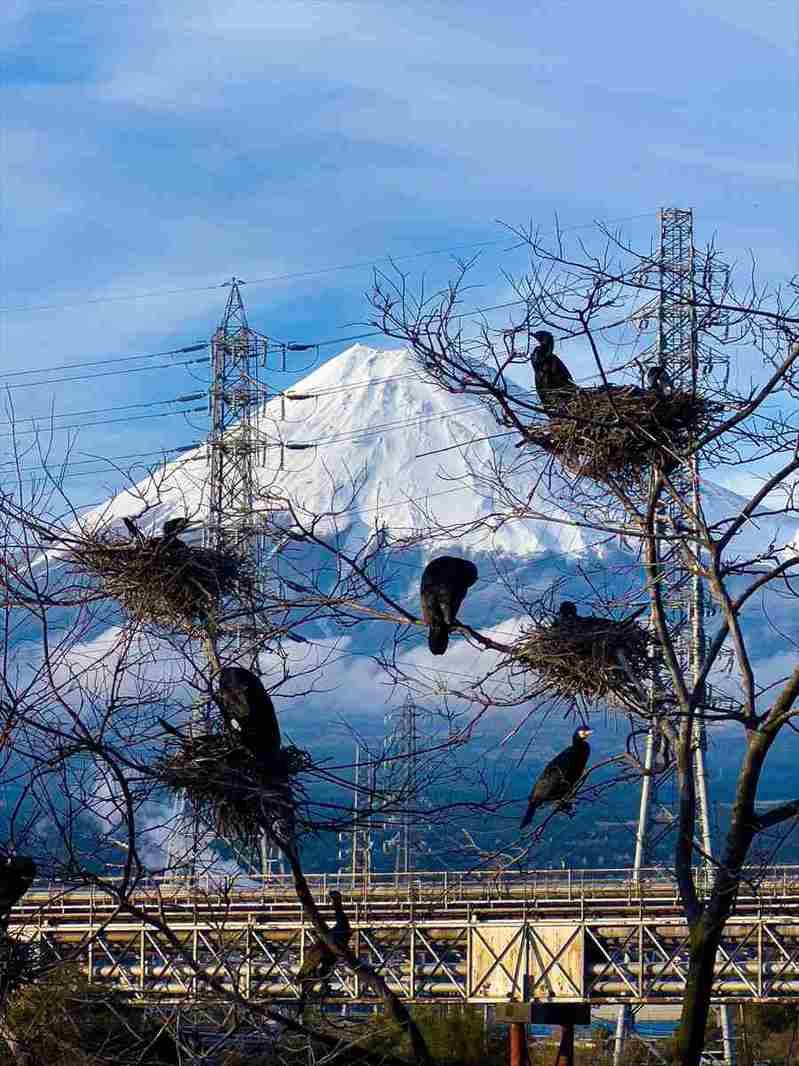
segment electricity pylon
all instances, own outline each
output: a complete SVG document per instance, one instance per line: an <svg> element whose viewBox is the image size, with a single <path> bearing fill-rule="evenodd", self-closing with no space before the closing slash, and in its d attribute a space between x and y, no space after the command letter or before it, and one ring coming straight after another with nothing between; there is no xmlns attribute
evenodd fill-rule
<svg viewBox="0 0 799 1066"><path fill-rule="evenodd" d="M232 277L223 317L211 340L211 377L209 387L210 432L206 441L209 473L207 518L204 529L204 546L238 556L253 581L253 594L248 605L248 625L239 631L237 658L248 668L256 667L258 647L255 603L264 557L264 536L256 518L257 507L256 465L262 444L259 431L260 415L268 391L262 377L268 346L267 339L249 327L241 293L242 280ZM262 838L260 852L261 873L266 876L283 871L282 856L274 846ZM176 804L175 817L191 825L190 838L199 842L202 833L184 798L179 798ZM195 709L194 719L202 718L208 707Z"/></svg>
<svg viewBox="0 0 799 1066"><path fill-rule="evenodd" d="M671 387L693 393L718 361L718 355L705 348L698 335L695 296L696 259L693 234L693 211L667 207L660 212L660 245L657 266L659 281L657 342L641 361L664 369ZM706 656L705 618L708 608L703 580L698 573L687 570L677 541L661 561L661 573L665 575L663 602L674 638L674 646L685 676L696 685ZM663 686L656 681L651 690L653 715L646 741L637 833L633 877L638 881L642 870L652 858L657 845L675 825L675 816L658 794L672 770L659 774L655 765L661 736L656 714L656 703L662 695ZM676 492L665 502L658 521L661 529L680 529L699 553L698 529L685 520L685 511L678 500L690 502L692 514L699 514L699 466L695 455L681 464L668 475ZM705 763L706 737L701 717L694 725L694 762L697 844L707 876L713 878L713 842ZM735 1052L732 1025L726 1005L719 1008L726 1064L734 1066ZM613 1065L620 1066L629 1015L629 1008L619 1007ZM705 706L712 698L708 685L702 701Z"/></svg>

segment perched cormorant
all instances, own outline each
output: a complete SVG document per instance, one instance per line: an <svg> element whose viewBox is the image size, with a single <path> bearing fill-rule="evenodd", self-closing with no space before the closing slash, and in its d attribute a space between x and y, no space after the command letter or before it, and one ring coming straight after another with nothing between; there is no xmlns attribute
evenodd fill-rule
<svg viewBox="0 0 799 1066"><path fill-rule="evenodd" d="M671 381L665 369L662 365L658 365L649 368L646 373L646 386L648 390L662 396L669 392L671 388Z"/></svg>
<svg viewBox="0 0 799 1066"><path fill-rule="evenodd" d="M472 562L457 557L443 556L433 560L426 566L421 579L421 606L423 619L430 627L428 644L432 655L443 655L447 649L450 630L457 620L457 614L469 588L478 580L478 570Z"/></svg>
<svg viewBox="0 0 799 1066"><path fill-rule="evenodd" d="M123 516L122 520L126 527L132 539L136 540L140 545L144 540L144 535L135 522L135 521L127 516Z"/></svg>
<svg viewBox="0 0 799 1066"><path fill-rule="evenodd" d="M29 857L23 856L0 857L0 930L7 932L11 910L30 888L36 876L37 870L35 862Z"/></svg>
<svg viewBox="0 0 799 1066"><path fill-rule="evenodd" d="M236 730L243 745L260 760L270 761L279 754L281 743L279 725L272 700L258 677L247 669L236 666L222 668L218 681L218 699L228 726Z"/></svg>
<svg viewBox="0 0 799 1066"><path fill-rule="evenodd" d="M577 387L567 367L554 352L554 339L552 334L547 331L540 331L531 335L538 343L532 354L532 362L536 388L542 406L549 417L556 415L577 392Z"/></svg>
<svg viewBox="0 0 799 1066"><path fill-rule="evenodd" d="M168 520L163 524L162 531L162 538L165 542L169 542L173 541L193 523L188 517L180 517Z"/></svg>
<svg viewBox="0 0 799 1066"><path fill-rule="evenodd" d="M558 623L568 625L576 623L579 619L578 611L576 605L570 601L562 601L559 608Z"/></svg>
<svg viewBox="0 0 799 1066"><path fill-rule="evenodd" d="M122 520L132 538L140 544L147 543L154 546L160 543L169 544L174 543L180 534L192 524L191 518L183 517L170 519L163 523L161 536L151 537L146 537L134 520L127 516L123 516Z"/></svg>
<svg viewBox="0 0 799 1066"><path fill-rule="evenodd" d="M536 781L530 794L527 810L520 827L525 828L531 821L538 806L547 803L560 803L569 797L577 783L583 775L590 753L590 747L586 740L592 731L585 727L580 727L574 732L571 746L564 750L548 763Z"/></svg>
<svg viewBox="0 0 799 1066"><path fill-rule="evenodd" d="M301 1003L306 1000L315 983L326 982L333 970L337 957L328 945L320 940L313 942L305 953L302 965L296 976L301 988ZM352 930L341 901L341 892L332 889L329 894L336 916L336 920L330 931L332 938L339 947L347 947L352 935Z"/></svg>

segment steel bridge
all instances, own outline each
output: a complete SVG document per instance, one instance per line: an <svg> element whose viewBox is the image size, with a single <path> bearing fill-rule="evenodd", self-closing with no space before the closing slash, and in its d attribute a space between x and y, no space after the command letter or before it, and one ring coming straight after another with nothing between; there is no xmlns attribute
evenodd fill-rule
<svg viewBox="0 0 799 1066"><path fill-rule="evenodd" d="M686 978L688 933L675 885L663 869L643 869L637 874L624 870L374 874L363 880L337 875L310 875L312 891L329 916L328 890L339 888L354 927L354 952L381 973L395 991L412 1002L490 1004L532 1000L597 1004L680 1003ZM138 887L129 900L138 913L119 907L112 892L37 882L14 911L10 930L53 958L77 957L92 981L112 985L145 1003L186 1003L235 990L248 1000L286 1001L300 996L295 976L314 935L299 906L288 878L214 880L202 878L191 880L151 880ZM799 992L799 867L771 867L748 870L720 946L714 991L714 1003L795 999ZM374 1004L374 994L360 978L338 966L324 994L328 1002Z"/></svg>

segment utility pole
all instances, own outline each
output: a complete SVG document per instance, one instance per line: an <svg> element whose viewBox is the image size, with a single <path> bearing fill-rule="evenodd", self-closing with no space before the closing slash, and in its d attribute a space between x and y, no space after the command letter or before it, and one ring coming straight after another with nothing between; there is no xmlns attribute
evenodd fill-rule
<svg viewBox="0 0 799 1066"><path fill-rule="evenodd" d="M664 370L672 387L689 392L696 390L719 357L705 349L699 340L694 295L696 269L692 211L666 207L660 213L660 245L657 267L659 282L657 342L642 361ZM703 578L685 566L677 539L661 561L661 572L666 575L664 603L675 638L675 649L687 677L696 685L706 654L705 616L707 609ZM653 713L644 754L645 775L642 780L633 875L639 881L642 869L651 861L657 844L667 835L675 820L668 806L660 801L659 791L672 771L657 774L656 759L662 737L654 708L665 687L656 681L651 690ZM697 845L709 883L713 876L712 833L705 761L706 741L704 725L700 718L694 725L694 770L698 834ZM697 514L700 499L698 460L694 457L674 469L669 475L679 497L691 502L693 514ZM658 521L662 530L680 530L694 551L700 551L696 525L686 522L680 504L671 498L664 505ZM630 1018L629 1008L619 1007L614 1053L614 1066L619 1066ZM726 1064L734 1066L735 1058L730 1019L726 1006L720 1008ZM708 690L701 703L706 704L711 697Z"/></svg>

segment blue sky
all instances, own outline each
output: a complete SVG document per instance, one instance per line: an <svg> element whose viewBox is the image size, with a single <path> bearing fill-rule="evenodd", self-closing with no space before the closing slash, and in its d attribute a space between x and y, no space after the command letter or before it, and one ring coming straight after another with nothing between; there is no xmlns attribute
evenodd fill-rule
<svg viewBox="0 0 799 1066"><path fill-rule="evenodd" d="M12 2L0 14L2 50L2 139L0 382L14 386L37 378L19 372L162 351L207 339L224 307L224 281L234 273L250 283L244 291L252 324L285 341L335 340L361 331L371 263L383 256L420 256L405 262L410 271L442 282L453 269L447 255L427 253L501 239L496 220L583 227L595 220L621 220L626 232L647 244L661 205L693 206L700 241L714 234L728 259L744 260L751 248L769 278L786 278L798 269L799 48L796 3L723 0L694 4L472 3L242 2ZM127 404L166 400L204 388L204 368L198 366L119 374L11 391L18 417L58 410L73 424L125 417L125 413L84 414ZM132 455L190 443L203 435L206 421L200 412L82 430L71 457ZM507 293L499 271L524 267L503 239L483 249L475 301L490 303ZM81 503L101 499L116 476L70 481ZM321 348L324 359L347 346L341 341ZM63 455L66 435L57 435L52 455ZM48 379L81 375L74 370L40 375ZM147 364L137 360L92 371ZM292 379L275 375L276 389Z"/></svg>

